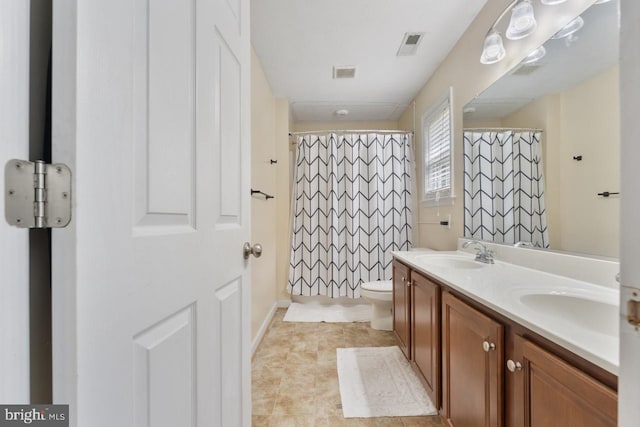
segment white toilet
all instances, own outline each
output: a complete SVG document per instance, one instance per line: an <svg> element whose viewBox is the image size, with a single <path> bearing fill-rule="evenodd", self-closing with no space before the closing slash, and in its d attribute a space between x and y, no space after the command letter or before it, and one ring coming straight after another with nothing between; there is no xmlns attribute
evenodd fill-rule
<svg viewBox="0 0 640 427"><path fill-rule="evenodd" d="M361 285L361 296L372 305L371 328L378 330L390 331L393 329L392 308L392 280L383 280L381 281L366 282Z"/></svg>

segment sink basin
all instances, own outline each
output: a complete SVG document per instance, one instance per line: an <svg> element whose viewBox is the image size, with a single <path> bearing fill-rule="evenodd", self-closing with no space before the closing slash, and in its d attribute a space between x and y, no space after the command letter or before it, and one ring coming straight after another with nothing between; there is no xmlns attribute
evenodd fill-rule
<svg viewBox="0 0 640 427"><path fill-rule="evenodd" d="M574 295L549 293L551 294L532 294L524 295L520 297L521 302L526 306L542 314L552 317L561 321L568 321L578 323L583 327L596 332L614 337L617 337L619 328L618 324L619 310L618 306L604 302L584 298Z"/></svg>
<svg viewBox="0 0 640 427"><path fill-rule="evenodd" d="M486 264L478 262L466 257L453 255L423 255L416 257L416 260L427 266L455 269L476 269L483 268Z"/></svg>

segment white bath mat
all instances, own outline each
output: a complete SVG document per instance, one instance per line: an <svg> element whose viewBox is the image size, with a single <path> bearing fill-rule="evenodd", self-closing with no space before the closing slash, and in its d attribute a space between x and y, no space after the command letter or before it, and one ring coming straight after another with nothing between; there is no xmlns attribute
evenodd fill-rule
<svg viewBox="0 0 640 427"><path fill-rule="evenodd" d="M399 347L337 348L337 366L343 414L345 418L356 418L435 415L437 412L420 381L410 366Z"/></svg>
<svg viewBox="0 0 640 427"><path fill-rule="evenodd" d="M328 322L332 323L347 322L366 322L371 320L371 305L367 304L348 305L332 304L333 305L305 304L292 302L286 312L283 321L290 322Z"/></svg>

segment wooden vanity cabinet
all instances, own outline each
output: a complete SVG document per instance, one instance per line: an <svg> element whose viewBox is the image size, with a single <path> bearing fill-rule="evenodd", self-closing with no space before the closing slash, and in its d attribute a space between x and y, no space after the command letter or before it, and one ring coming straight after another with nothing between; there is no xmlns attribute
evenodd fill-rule
<svg viewBox="0 0 640 427"><path fill-rule="evenodd" d="M393 295L393 330L402 351L407 359L411 360L411 356L410 347L411 343L410 312L410 269L403 264L394 260L392 269Z"/></svg>
<svg viewBox="0 0 640 427"><path fill-rule="evenodd" d="M476 301L394 259L393 266L393 327L400 347L425 386L428 394L450 427L613 427L617 425L617 378L611 374Z"/></svg>
<svg viewBox="0 0 640 427"><path fill-rule="evenodd" d="M411 276L411 358L412 365L419 375L431 400L438 409L440 406L440 363L441 359L440 330L440 286L422 275L412 271Z"/></svg>
<svg viewBox="0 0 640 427"><path fill-rule="evenodd" d="M452 427L503 427L503 386L504 364L503 326L455 297L449 293L443 291L442 296L442 401L443 415Z"/></svg>
<svg viewBox="0 0 640 427"><path fill-rule="evenodd" d="M531 342L519 336L514 336L513 351L507 363L508 375L513 377L513 390L509 398L512 427L613 427L617 425L617 393L613 390Z"/></svg>

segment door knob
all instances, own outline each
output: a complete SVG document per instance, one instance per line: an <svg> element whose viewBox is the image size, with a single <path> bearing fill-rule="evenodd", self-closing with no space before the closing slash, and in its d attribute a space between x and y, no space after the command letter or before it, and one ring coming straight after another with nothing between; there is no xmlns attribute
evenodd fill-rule
<svg viewBox="0 0 640 427"><path fill-rule="evenodd" d="M488 352L492 350L495 350L496 347L495 344L487 341L483 341L483 350L486 352Z"/></svg>
<svg viewBox="0 0 640 427"><path fill-rule="evenodd" d="M250 255L254 255L257 259L261 256L262 252L262 247L259 243L252 246L249 242L245 242L243 246L243 253L244 259L248 259Z"/></svg>
<svg viewBox="0 0 640 427"><path fill-rule="evenodd" d="M522 370L522 366L520 362L515 362L512 360L508 360L507 363L507 368L510 372L514 372Z"/></svg>

